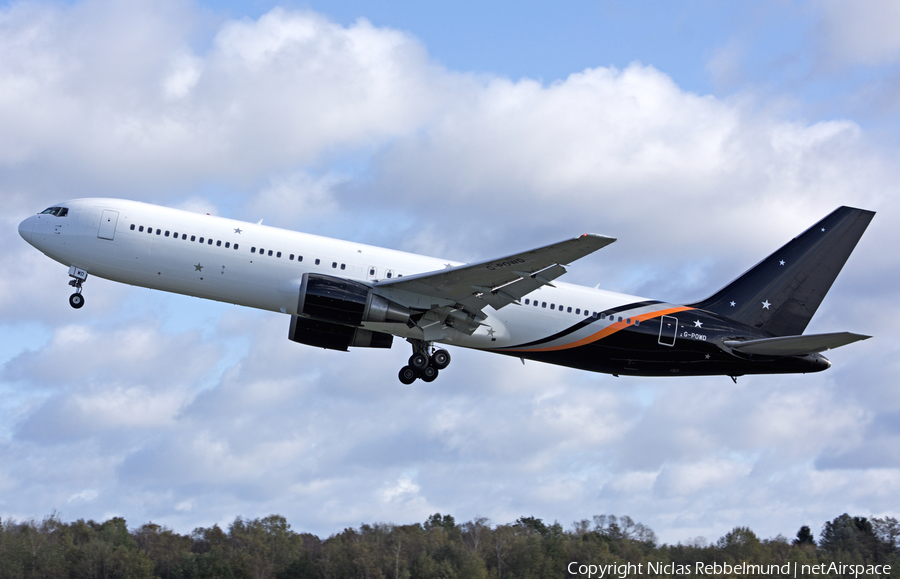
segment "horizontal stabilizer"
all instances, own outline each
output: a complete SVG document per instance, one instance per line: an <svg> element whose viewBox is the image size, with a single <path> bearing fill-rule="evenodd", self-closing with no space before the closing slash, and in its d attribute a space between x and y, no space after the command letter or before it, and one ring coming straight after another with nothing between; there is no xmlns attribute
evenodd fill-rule
<svg viewBox="0 0 900 579"><path fill-rule="evenodd" d="M724 345L732 349L743 353L750 354L777 356L796 356L817 353L869 338L868 336L846 332L804 335L776 337L744 341L734 340L725 340Z"/></svg>

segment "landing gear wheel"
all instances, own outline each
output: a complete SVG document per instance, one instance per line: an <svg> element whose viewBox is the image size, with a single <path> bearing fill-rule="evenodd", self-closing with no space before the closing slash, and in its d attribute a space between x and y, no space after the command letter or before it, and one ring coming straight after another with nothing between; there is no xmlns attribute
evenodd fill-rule
<svg viewBox="0 0 900 579"><path fill-rule="evenodd" d="M421 372L423 370L428 366L429 362L428 356L422 353L417 352L412 355L409 359L409 366L416 370Z"/></svg>
<svg viewBox="0 0 900 579"><path fill-rule="evenodd" d="M433 366L429 365L421 371L420 377L424 382L429 383L433 381L437 378L439 373L438 369Z"/></svg>
<svg viewBox="0 0 900 579"><path fill-rule="evenodd" d="M409 366L404 366L399 373L399 379L403 384L408 385L413 383L417 379L418 375L414 369Z"/></svg>
<svg viewBox="0 0 900 579"><path fill-rule="evenodd" d="M450 355L448 351L441 349L435 351L431 357L431 362L434 367L438 370L442 370L448 366L450 362Z"/></svg>
<svg viewBox="0 0 900 579"><path fill-rule="evenodd" d="M84 304L84 299L81 293L74 293L69 298L69 302L71 306L76 309L81 308Z"/></svg>

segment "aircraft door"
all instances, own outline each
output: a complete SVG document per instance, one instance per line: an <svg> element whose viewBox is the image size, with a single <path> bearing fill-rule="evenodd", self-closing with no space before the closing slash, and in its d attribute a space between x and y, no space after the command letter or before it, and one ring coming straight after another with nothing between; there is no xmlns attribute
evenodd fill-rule
<svg viewBox="0 0 900 579"><path fill-rule="evenodd" d="M102 239L113 240L114 238L117 221L119 213L117 211L109 210L103 210L98 231L98 238Z"/></svg>
<svg viewBox="0 0 900 579"><path fill-rule="evenodd" d="M658 343L662 345L670 346L674 346L676 338L678 322L676 317L664 315L661 318L659 338Z"/></svg>

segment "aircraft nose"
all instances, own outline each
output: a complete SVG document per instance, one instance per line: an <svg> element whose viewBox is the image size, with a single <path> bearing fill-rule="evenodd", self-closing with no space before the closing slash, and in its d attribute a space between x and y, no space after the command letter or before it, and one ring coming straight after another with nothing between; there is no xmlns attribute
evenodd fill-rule
<svg viewBox="0 0 900 579"><path fill-rule="evenodd" d="M29 217L21 222L18 227L19 233L24 240L31 243L32 237L33 228L34 224L33 217Z"/></svg>

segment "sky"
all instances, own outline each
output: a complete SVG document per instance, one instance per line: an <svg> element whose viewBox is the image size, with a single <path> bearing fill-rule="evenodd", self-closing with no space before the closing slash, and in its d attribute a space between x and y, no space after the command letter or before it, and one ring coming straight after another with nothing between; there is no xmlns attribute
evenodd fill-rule
<svg viewBox="0 0 900 579"><path fill-rule="evenodd" d="M736 526L748 526L764 539L821 526L841 514L900 517L900 397L896 341L900 200L900 5L892 1L624 2L512 3L330 2L86 0L59 2L0 2L0 196L3 200L0 323L0 519L28 520L56 513L64 520L125 517L133 527L152 521L180 532L279 513L297 530L325 537L362 523L419 523L435 512L505 524L527 515L564 525L600 514L627 515L652 528L663 542L715 541ZM288 317L89 278L84 309L69 308L66 269L22 241L15 228L22 219L63 200L90 196L127 198L462 261L484 260L591 232L618 237L618 242L573 264L564 280L682 304L705 298L841 204L876 210L875 218L806 331L851 331L875 337L828 353L834 367L814 375L644 379L595 374L451 347L453 362L434 383L403 386L396 376L411 350L398 339L391 350L324 351L287 341Z"/></svg>

